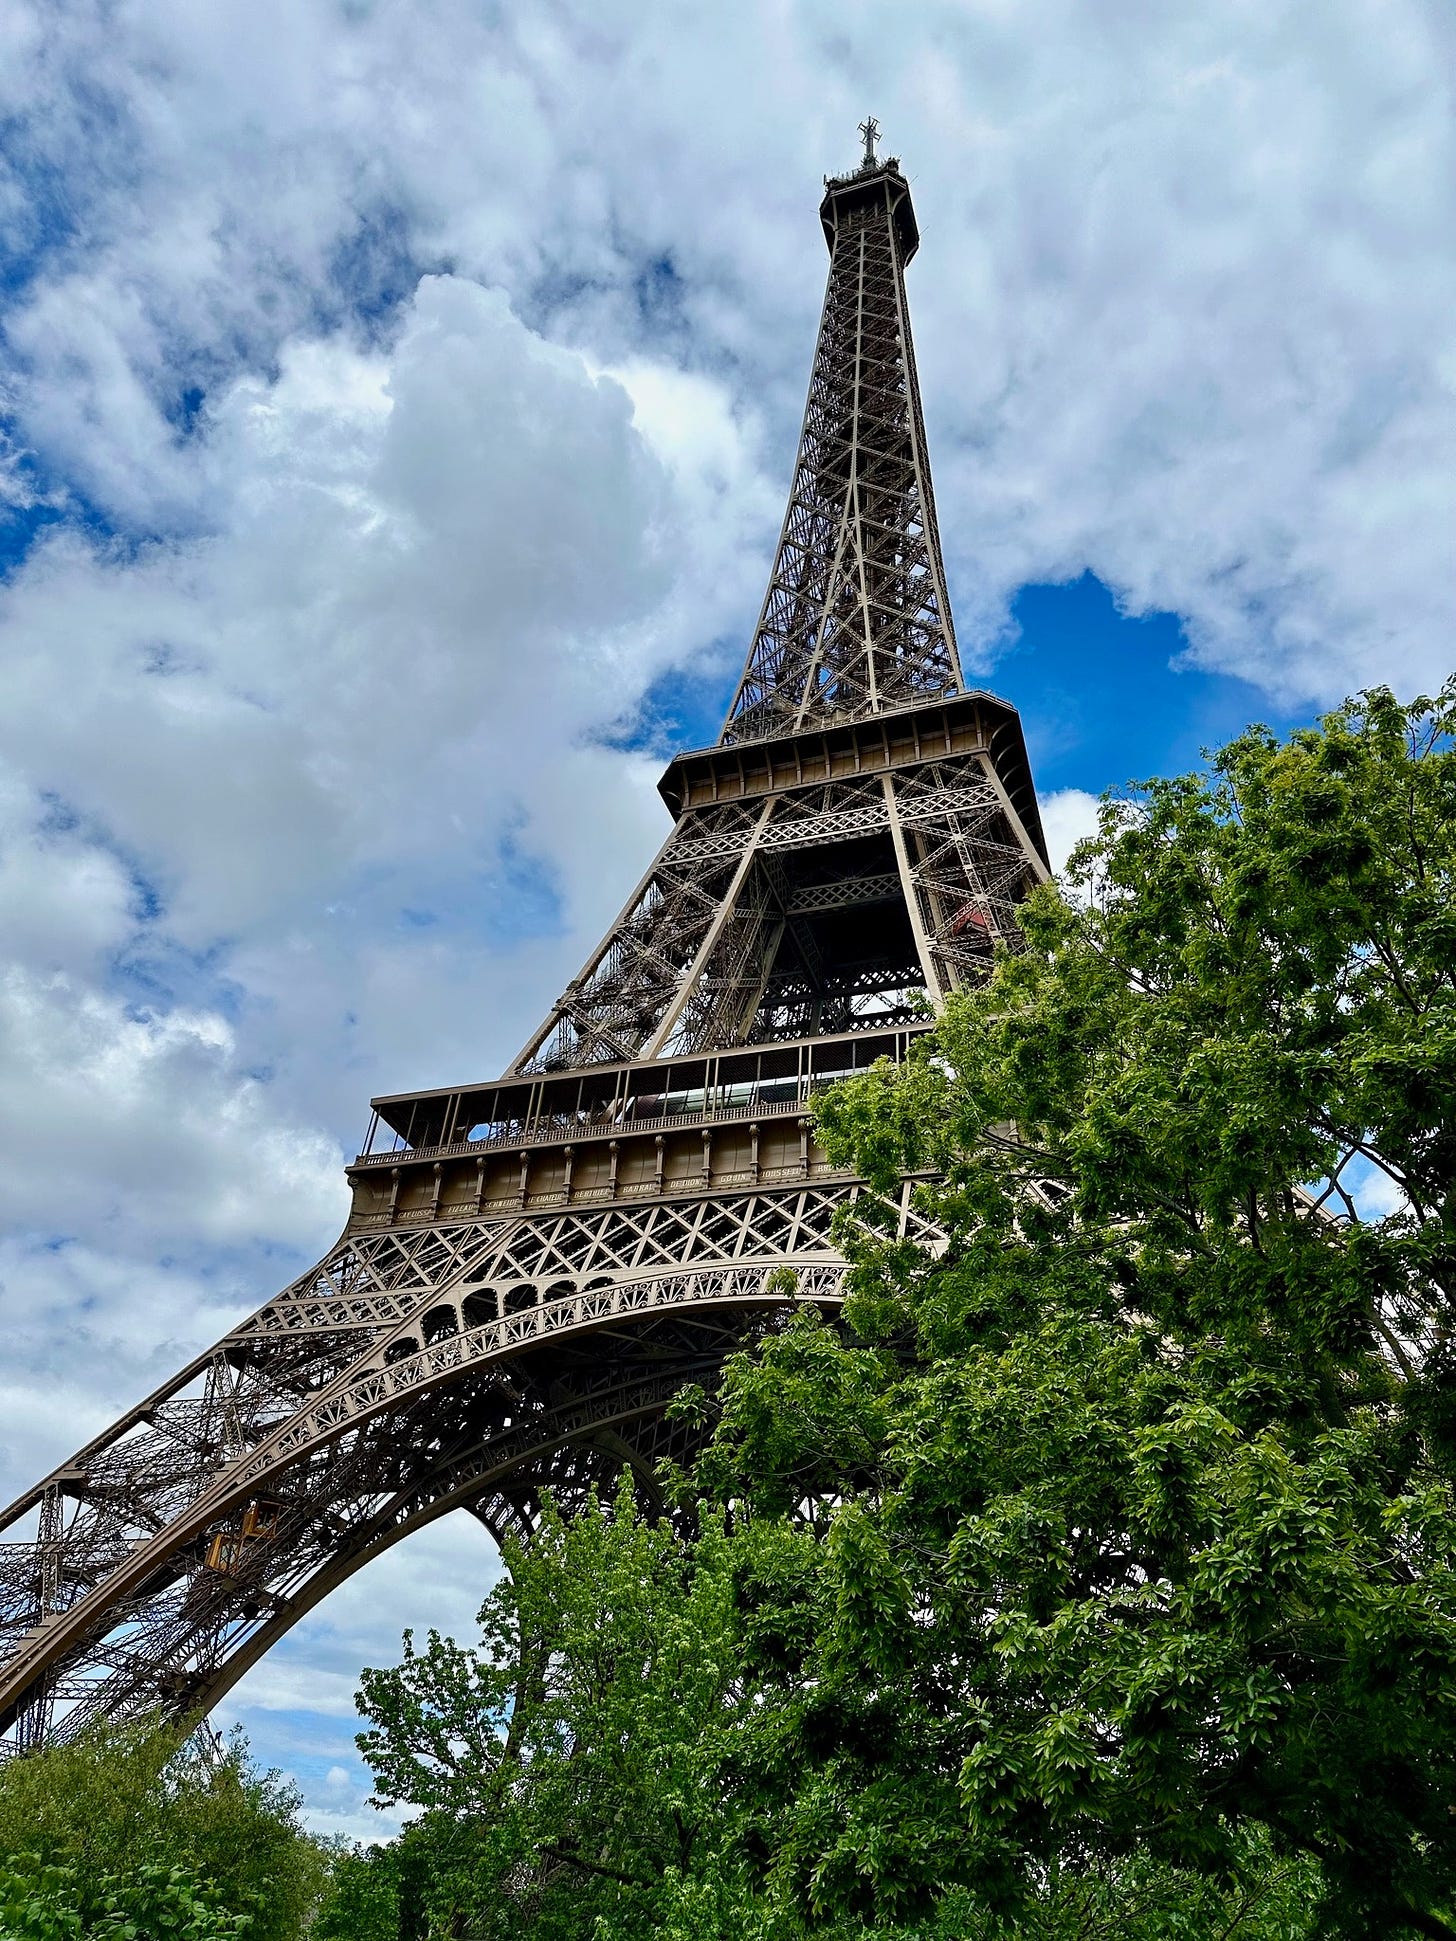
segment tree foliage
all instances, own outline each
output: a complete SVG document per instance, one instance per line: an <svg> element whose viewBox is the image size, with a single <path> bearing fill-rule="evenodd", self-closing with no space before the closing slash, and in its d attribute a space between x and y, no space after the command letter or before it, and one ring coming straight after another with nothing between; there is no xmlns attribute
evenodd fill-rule
<svg viewBox="0 0 1456 1941"><path fill-rule="evenodd" d="M401 1928L402 1903L399 1846L383 1845L343 1847L333 1854L327 1889L310 1932L310 1941L397 1941Z"/></svg>
<svg viewBox="0 0 1456 1941"><path fill-rule="evenodd" d="M730 1713L735 1665L729 1574L717 1562L721 1540L707 1527L688 1550L667 1524L641 1519L626 1479L617 1501L566 1523L550 1508L532 1546L507 1553L508 1570L481 1609L481 1644L467 1649L432 1632L422 1649L407 1635L402 1665L364 1674L361 1702L373 1723L359 1740L383 1801L427 1809L429 1824L405 1836L404 1850L430 1848L434 1912L468 1918L467 1931L480 1937L590 1933L594 1918L613 1936L657 1933L678 1879L703 1875L706 1853L718 1831L713 1772L720 1759L719 1729Z"/></svg>
<svg viewBox="0 0 1456 1941"><path fill-rule="evenodd" d="M944 1859L912 1831L959 1824L965 1876L990 1904L1010 1907L1059 1855L1148 1851L1216 1873L1250 1823L1322 1866L1336 1915L1358 1933L1403 1922L1435 1931L1452 1894L1456 1613L1446 1351L1456 1215L1456 759L1450 751L1456 691L1406 710L1377 694L1282 745L1254 730L1222 752L1210 777L1161 782L1104 811L1102 835L1073 861L1070 897L1039 891L1023 912L1027 949L1002 963L988 991L956 1001L919 1057L846 1086L821 1113L829 1148L887 1190L906 1170L940 1175L923 1193L948 1237L934 1260L869 1227L857 1233L856 1346L839 1347L880 1421L875 1472L838 1503L825 1553L827 1621L816 1642L815 1731L851 1743L869 1708L899 1743L843 1773L825 1823L788 1836L808 1892L849 1897L838 1855L874 1856L854 1884L879 1902L943 1877ZM721 1435L745 1493L770 1458L762 1430L775 1384L800 1380L797 1341L734 1371ZM1360 1169L1396 1191L1383 1218L1362 1219L1351 1176Z"/></svg>
<svg viewBox="0 0 1456 1941"><path fill-rule="evenodd" d="M468 1932L579 1935L1456 1933L1456 1409L1450 1325L1456 1266L1456 686L1406 709L1376 692L1282 744L1256 729L1221 751L1208 774L1158 782L1104 808L1100 836L1022 912L1026 944L981 992L956 998L910 1060L843 1085L819 1106L820 1138L873 1187L843 1231L854 1291L839 1327L810 1310L729 1367L720 1395L683 1397L712 1433L679 1498L701 1534L687 1543L636 1515L627 1496L569 1529L553 1520L487 1609L479 1652L440 1641L366 1681L367 1752L385 1794L428 1809L417 1835L476 1882ZM896 1188L909 1173L945 1238L933 1251L899 1237Z"/></svg>
<svg viewBox="0 0 1456 1941"><path fill-rule="evenodd" d="M92 1728L81 1737L0 1766L0 1932L28 1936L109 1934L201 1938L247 1932L248 1941L293 1941L304 1930L323 1884L326 1857L299 1826L297 1794L274 1775L255 1770L240 1739L214 1757L197 1754L167 1724L146 1721Z"/></svg>
<svg viewBox="0 0 1456 1941"><path fill-rule="evenodd" d="M792 1691L803 1701L805 1653L816 1631L804 1570L819 1552L812 1535L767 1520L701 1529L693 1540L641 1513L626 1480L614 1504L592 1504L569 1523L549 1507L541 1530L484 1604L481 1642L468 1648L433 1634L392 1670L366 1672L361 1702L372 1723L360 1740L385 1802L425 1808L395 1844L350 1857L315 1932L325 1937L521 1936L559 1941L701 1941L729 1935L788 1941L811 1934L987 1938L1003 1930L972 1894L941 1891L908 1919L806 1907L797 1882L774 1859L786 1796L803 1781L797 1760L784 1757L785 1713L766 1708ZM1304 1933L1310 1876L1257 1842L1246 1842L1233 1888L1141 1857L1129 1865L1091 1864L1047 1875L1023 1905L1019 1931L1052 1939L1219 1933L1266 1941Z"/></svg>
<svg viewBox="0 0 1456 1941"><path fill-rule="evenodd" d="M0 1936L5 1941L66 1941L85 1936L114 1937L116 1941L219 1941L245 1936L252 1925L250 1914L225 1908L217 1890L182 1867L150 1862L136 1863L122 1874L91 1874L72 1864L46 1864L27 1854L13 1867L0 1868Z"/></svg>

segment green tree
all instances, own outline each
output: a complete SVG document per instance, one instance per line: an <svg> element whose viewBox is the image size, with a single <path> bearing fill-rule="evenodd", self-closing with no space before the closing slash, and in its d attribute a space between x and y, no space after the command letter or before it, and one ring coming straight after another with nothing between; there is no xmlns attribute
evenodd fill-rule
<svg viewBox="0 0 1456 1941"><path fill-rule="evenodd" d="M401 1931L401 1902L397 1848L382 1844L371 1847L355 1846L334 1852L327 1887L310 1933L311 1941L396 1941Z"/></svg>
<svg viewBox="0 0 1456 1941"><path fill-rule="evenodd" d="M142 1908L158 1934L166 1931L161 1912L170 1894L177 1910L190 1898L212 1920L247 1915L249 1941L292 1941L304 1931L322 1886L326 1856L299 1826L297 1795L275 1775L255 1770L240 1739L216 1757L200 1757L167 1724L145 1720L117 1726L95 1726L70 1744L58 1745L0 1766L0 1862L14 1879L49 1878L51 1896L61 1905L73 1879L92 1897L73 1902L79 1918L104 1933L106 1915L100 1882L119 1908ZM231 1932L226 1926L210 1928L198 1911L198 1934Z"/></svg>
<svg viewBox="0 0 1456 1941"><path fill-rule="evenodd" d="M71 1941L71 1937L113 1936L120 1941L142 1936L147 1941L228 1941L228 1937L245 1937L252 1924L250 1915L225 1907L215 1889L181 1867L145 1862L133 1865L123 1875L90 1873L74 1865L45 1864L34 1856L20 1856L18 1866L0 1868L0 1941Z"/></svg>
<svg viewBox="0 0 1456 1941"><path fill-rule="evenodd" d="M1282 745L1254 730L1221 752L1211 774L1155 783L1104 810L1101 835L1073 860L1067 895L1039 891L1024 909L1025 946L981 993L957 999L909 1065L865 1075L823 1101L820 1131L835 1159L856 1164L887 1196L844 1236L856 1259L848 1339L810 1317L731 1370L700 1486L773 1517L806 1492L832 1505L825 1538L805 1538L813 1636L757 1731L773 1747L777 1829L768 1864L801 1903L826 1917L914 1921L958 1891L1015 1922L1054 1869L1116 1869L1144 1857L1215 1880L1237 1873L1251 1837L1320 1868L1327 1920L1354 1932L1456 1933L1456 1517L1450 1321L1456 1257L1456 687L1407 708L1373 693ZM889 1194L908 1171L947 1237L938 1255L896 1239Z"/></svg>
<svg viewBox="0 0 1456 1941"><path fill-rule="evenodd" d="M474 1937L660 1934L679 1883L712 1874L721 1814L715 1780L722 1728L736 1701L730 1577L720 1563L721 1535L708 1530L686 1547L670 1526L638 1515L629 1478L613 1506L592 1505L568 1523L550 1505L530 1549L508 1548L508 1571L482 1606L480 1645L468 1648L432 1632L422 1649L407 1634L400 1666L364 1672L359 1705L372 1722L359 1741L382 1802L423 1808L426 1816L401 1842L402 1859L428 1852L427 1911L445 1933L455 1924Z"/></svg>
<svg viewBox="0 0 1456 1941"><path fill-rule="evenodd" d="M777 1941L873 1935L987 1941L1009 1931L971 1894L940 1891L907 1917L866 1920L841 1908L814 1912L776 1858L781 1844L784 1778L803 1775L782 1744L786 1694L803 1700L806 1653L816 1631L811 1576L819 1550L811 1531L768 1516L728 1533L713 1524L691 1542L639 1513L626 1478L614 1506L591 1505L569 1525L550 1508L539 1537L485 1603L480 1644L469 1649L434 1635L393 1670L367 1672L360 1703L372 1723L359 1740L385 1800L426 1809L394 1846L348 1857L315 1932L326 1937L520 1936L523 1941L709 1941L728 1936ZM1222 1883L1142 1857L1054 1869L1024 1897L1014 1932L1048 1941L1145 1941L1177 1934L1285 1941L1307 1933L1313 1871L1280 1859L1266 1841L1246 1840Z"/></svg>

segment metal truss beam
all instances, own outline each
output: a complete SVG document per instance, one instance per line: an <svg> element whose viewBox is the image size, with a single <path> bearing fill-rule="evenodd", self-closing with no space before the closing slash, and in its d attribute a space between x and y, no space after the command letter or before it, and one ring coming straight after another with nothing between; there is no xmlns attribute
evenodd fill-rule
<svg viewBox="0 0 1456 1941"><path fill-rule="evenodd" d="M750 741L827 720L878 713L963 685L941 558L903 273L918 240L907 182L891 159L828 182L821 215L830 249L829 277L789 501L764 605L722 736L725 741Z"/></svg>
<svg viewBox="0 0 1456 1941"><path fill-rule="evenodd" d="M799 1300L833 1308L841 1297L844 1267L830 1235L832 1217L862 1190L843 1178L786 1190L717 1195L345 1237L313 1273L231 1332L167 1393L89 1444L0 1520L3 1529L38 1502L41 1522L34 1539L0 1544L0 1711L20 1746L102 1712L116 1717L161 1702L181 1711L212 1697L330 1586L449 1503L498 1496L492 1528L529 1527L541 1488L568 1458L598 1480L622 1466L622 1438L602 1450L600 1432L638 1424L626 1449L645 1477L663 1450L662 1408L683 1381L703 1378L786 1304L777 1271L789 1268ZM905 1194L901 1218L922 1226Z"/></svg>

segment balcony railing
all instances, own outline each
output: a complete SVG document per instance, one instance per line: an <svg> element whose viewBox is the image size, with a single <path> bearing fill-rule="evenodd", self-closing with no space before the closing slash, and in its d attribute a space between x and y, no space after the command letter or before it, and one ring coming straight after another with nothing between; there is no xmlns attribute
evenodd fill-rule
<svg viewBox="0 0 1456 1941"><path fill-rule="evenodd" d="M380 1168L504 1150L517 1151L537 1146L616 1138L643 1130L671 1130L802 1115L812 1096L846 1075L817 1076L795 1096L780 1100L764 1099L742 1104L705 1105L694 1110L652 1113L633 1107L614 1116L577 1120L563 1116L544 1119L526 1128L516 1127L494 1131L479 1138L426 1146L403 1146L390 1151L362 1154L353 1162L357 1168Z"/></svg>

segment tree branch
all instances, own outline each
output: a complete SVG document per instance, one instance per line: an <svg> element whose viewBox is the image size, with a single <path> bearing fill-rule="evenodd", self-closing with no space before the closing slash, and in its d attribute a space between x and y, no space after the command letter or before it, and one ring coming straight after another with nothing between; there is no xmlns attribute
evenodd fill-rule
<svg viewBox="0 0 1456 1941"><path fill-rule="evenodd" d="M640 1878L609 1867L585 1860L568 1849L552 1845L544 1845L538 1850L545 1856L574 1867L588 1874L639 1888L646 1888L650 1883Z"/></svg>

